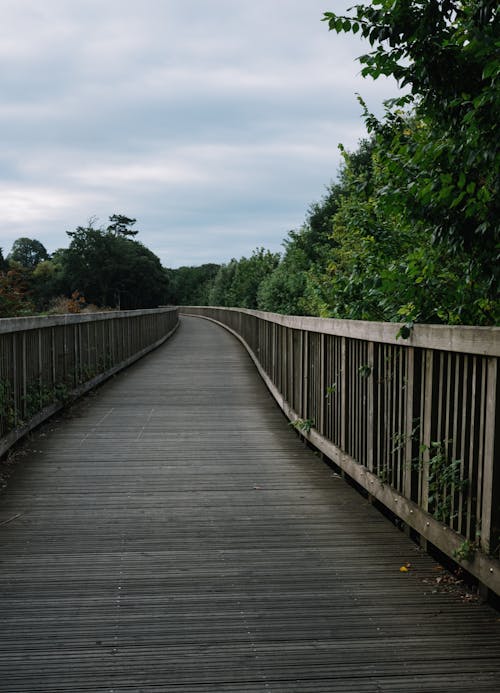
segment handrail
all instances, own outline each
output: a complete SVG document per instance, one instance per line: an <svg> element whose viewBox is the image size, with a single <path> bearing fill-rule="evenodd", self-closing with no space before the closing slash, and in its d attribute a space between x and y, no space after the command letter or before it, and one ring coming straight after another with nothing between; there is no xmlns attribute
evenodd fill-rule
<svg viewBox="0 0 500 693"><path fill-rule="evenodd" d="M178 323L178 312L175 307L156 309L61 315L44 317L0 318L0 456L4 454L14 443L68 402L99 384L164 342L176 328Z"/></svg>
<svg viewBox="0 0 500 693"><path fill-rule="evenodd" d="M406 339L400 336L401 330L406 327L405 323L334 319L335 318L320 318L308 316L296 316L239 308L223 308L228 314L232 312L245 314L289 328L356 339L362 339L401 346L430 348L448 351L495 356L500 356L500 327L453 326L433 324L416 324L409 329L409 335ZM181 307L180 310L187 309L200 310L206 308L202 306Z"/></svg>
<svg viewBox="0 0 500 693"><path fill-rule="evenodd" d="M278 315L243 309L194 306L181 306L180 312L214 320L234 333L246 347L277 402L302 435L324 453L368 493L420 535L423 545L427 540L476 576L483 585L500 595L500 427L499 422L500 384L498 360L500 353L500 328L453 327L434 325L416 325L406 340L396 336L401 325Z"/></svg>
<svg viewBox="0 0 500 693"><path fill-rule="evenodd" d="M92 312L88 313L61 314L44 316L34 316L7 318L0 318L0 334L3 334L15 332L64 325L79 324L114 319L135 318L139 316L152 316L161 314L167 311L176 311L177 307L168 307L167 306L154 309L146 309L115 311Z"/></svg>

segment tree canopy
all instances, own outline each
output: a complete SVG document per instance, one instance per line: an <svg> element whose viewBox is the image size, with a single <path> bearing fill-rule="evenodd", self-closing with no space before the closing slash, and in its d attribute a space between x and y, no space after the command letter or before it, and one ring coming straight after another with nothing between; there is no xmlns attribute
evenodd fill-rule
<svg viewBox="0 0 500 693"><path fill-rule="evenodd" d="M35 239L31 239L26 237L22 237L15 240L7 259L18 263L23 267L33 269L41 262L49 259L49 255L46 249L41 242Z"/></svg>
<svg viewBox="0 0 500 693"><path fill-rule="evenodd" d="M263 280L270 275L277 268L279 261L279 255L263 248L259 248L254 250L249 258L243 257L239 260L232 259L227 265L222 266L214 279L213 286L209 294L209 301L211 305L236 306L253 309L258 307L258 291Z"/></svg>
<svg viewBox="0 0 500 693"><path fill-rule="evenodd" d="M375 0L351 7L348 15L324 14L330 29L339 32L359 33L369 41L374 50L361 56L362 74L375 79L381 75L393 76L409 92L387 103L386 117L380 122L365 110L367 126L383 142L387 152L384 163L390 175L384 192L390 203L404 206L412 220L429 228L435 238L466 249L481 245L484 251L483 258L491 269L492 252L498 259L500 206L499 189L500 152L499 148L500 96L499 6L495 0Z"/></svg>
<svg viewBox="0 0 500 693"><path fill-rule="evenodd" d="M198 266L185 266L169 270L170 283L169 288L169 303L177 305L208 305L209 293L215 278L220 269L220 265L215 263L209 263Z"/></svg>
<svg viewBox="0 0 500 693"><path fill-rule="evenodd" d="M76 230L67 232L70 242L68 247L59 249L50 256L40 241L23 237L15 241L6 262L0 254L0 317L29 314L35 312L55 310L59 312L78 311L91 304L96 308L113 308L130 309L155 307L168 301L169 277L167 270L162 267L159 258L134 237L137 232L130 229L136 220L116 213L110 217L110 225L106 228L96 228L94 218L85 226L78 226Z"/></svg>
<svg viewBox="0 0 500 693"><path fill-rule="evenodd" d="M138 230L130 228L136 223L136 219L130 218L124 215L118 214L114 214L108 218L111 223L107 226L107 231L117 236L123 236L128 237L138 235Z"/></svg>
<svg viewBox="0 0 500 693"><path fill-rule="evenodd" d="M125 309L132 309L142 307L154 307L167 301L168 277L157 256L139 242L129 238L128 234L118 233L114 230L96 228L91 224L86 227L78 227L75 231L67 232L71 240L69 247L63 251L61 256L64 280L71 291L77 290L85 296L86 300L101 306L110 306Z"/></svg>

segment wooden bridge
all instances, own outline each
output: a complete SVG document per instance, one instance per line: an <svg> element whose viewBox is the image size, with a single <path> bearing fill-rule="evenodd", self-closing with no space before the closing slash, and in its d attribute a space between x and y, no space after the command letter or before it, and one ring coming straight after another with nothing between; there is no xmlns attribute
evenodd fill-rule
<svg viewBox="0 0 500 693"><path fill-rule="evenodd" d="M497 691L500 679L500 616L456 585L440 565L376 509L369 499L362 496L300 439L277 406L242 345L219 325L193 317L183 317L179 329L162 345L34 432L17 455L20 461L0 500L0 692L215 693L229 692L384 693ZM52 380L56 379L59 325L48 336L4 338L0 377L15 364L28 368L30 347L37 355L36 379L43 394L41 379L52 359ZM91 351L88 329L105 344L104 330L82 321L70 344L64 336L64 352L71 353L73 386L81 386L83 354ZM137 335L149 331L148 342L157 346L161 336L143 323L135 336L132 327L105 365L108 371L147 348ZM20 380L10 390L10 423L17 431L28 425L22 413L31 392L29 382ZM480 551L468 561L495 576L496 558ZM318 436L315 421L303 415L297 426L304 437ZM396 482L385 479L380 491L401 499ZM327 413L315 410L309 414L324 426L329 426ZM458 505L467 492L457 484L452 501ZM302 362L316 363L311 341ZM354 367L363 388L369 374ZM352 387L343 372L337 389ZM361 437L343 445L363 448ZM174 326L166 321L159 330L166 335ZM280 342L278 332L260 338ZM57 408L41 395L40 406ZM427 512L431 532L436 513ZM405 513L415 507L409 497ZM89 383L100 376L87 372ZM486 409L477 416L486 423ZM335 394L334 377L328 395Z"/></svg>

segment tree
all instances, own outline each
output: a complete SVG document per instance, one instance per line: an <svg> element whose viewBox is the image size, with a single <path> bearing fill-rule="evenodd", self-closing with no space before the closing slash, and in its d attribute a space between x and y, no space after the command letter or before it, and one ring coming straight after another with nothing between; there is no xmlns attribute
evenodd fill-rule
<svg viewBox="0 0 500 693"><path fill-rule="evenodd" d="M111 223L107 228L107 231L117 236L123 236L128 237L138 235L138 230L132 230L130 227L136 223L136 219L130 218L124 215L114 214L108 218Z"/></svg>
<svg viewBox="0 0 500 693"><path fill-rule="evenodd" d="M16 269L11 269L6 272L0 270L0 318L28 315L33 312L33 306L30 300L29 295L28 288L23 271Z"/></svg>
<svg viewBox="0 0 500 693"><path fill-rule="evenodd" d="M254 250L250 258L242 257L239 261L233 260L227 265L221 267L216 277L209 297L211 305L234 306L252 309L257 308L257 296L261 282L277 268L279 261L279 255L263 248L259 248Z"/></svg>
<svg viewBox="0 0 500 693"><path fill-rule="evenodd" d="M273 253L261 247L254 250L250 258L242 257L238 263L231 287L231 292L234 301L234 305L251 309L256 309L258 305L257 297L260 285L264 279L272 273L278 265L280 257L278 253Z"/></svg>
<svg viewBox="0 0 500 693"><path fill-rule="evenodd" d="M295 260L294 254L288 253L283 260L273 272L263 279L259 287L257 299L257 307L261 310L292 315L301 315L310 314L310 309L305 300L307 276L305 268L298 270L299 265Z"/></svg>
<svg viewBox="0 0 500 693"><path fill-rule="evenodd" d="M2 271L6 271L8 268L8 263L6 259L4 257L2 248L0 248L0 272Z"/></svg>
<svg viewBox="0 0 500 693"><path fill-rule="evenodd" d="M331 244L320 260L308 270L302 304L308 305L310 312L327 317L391 321L444 323L451 324L493 324L498 318L499 303L489 296L489 278L482 273L482 267L465 249L455 247L445 240L432 239L432 231L424 225L412 223L405 206L400 204L386 205L384 192L391 181L391 168L386 166L386 150L376 137L370 143L361 142L359 149L352 153L343 150L344 163L339 176L340 196L337 211L331 219Z"/></svg>
<svg viewBox="0 0 500 693"><path fill-rule="evenodd" d="M208 301L208 305L217 306L231 306L235 305L231 291L232 284L238 263L236 259L232 258L229 263L221 265L214 279L209 292Z"/></svg>
<svg viewBox="0 0 500 693"><path fill-rule="evenodd" d="M396 261L402 282L395 283L382 271L380 285L391 286L402 297L401 284L406 287L409 300L399 309L419 319L490 324L498 320L498 293L500 237L500 156L498 128L500 109L498 82L500 75L500 57L498 43L500 17L498 3L492 0L376 0L351 7L349 17L327 12L324 17L333 31L361 33L375 49L359 58L363 66L362 74L375 79L381 75L393 76L409 92L387 103L383 120L375 118L361 101L368 130L375 135L380 179L376 194L377 214L386 219L399 219L402 228L410 231L416 245ZM425 239L427 249L420 248Z"/></svg>
<svg viewBox="0 0 500 693"><path fill-rule="evenodd" d="M170 272L170 278L169 301L173 304L178 305L208 305L209 294L216 276L220 269L220 265L213 263L209 263L196 267L182 267L168 271Z"/></svg>
<svg viewBox="0 0 500 693"><path fill-rule="evenodd" d="M40 262L32 272L30 279L30 284L32 295L32 299L38 311L42 311L47 309L54 298L64 293L67 289L63 274L62 266L57 253L53 253L52 259Z"/></svg>
<svg viewBox="0 0 500 693"><path fill-rule="evenodd" d="M91 221L87 227L79 227L73 232L67 232L71 240L69 247L62 254L63 274L69 293L78 290L89 301L100 306L112 306L123 309L154 307L167 301L168 279L167 271L161 266L159 258L142 244L122 234L116 234L112 231L94 228Z"/></svg>
<svg viewBox="0 0 500 693"><path fill-rule="evenodd" d="M315 267L319 272L324 268L333 242L333 219L339 207L343 190L342 183L332 183L322 199L311 204L304 223L300 229L290 231L283 243L285 250L280 262L274 272L263 279L258 291L258 307L263 310L300 315L320 314L316 287L310 280L311 272Z"/></svg>
<svg viewBox="0 0 500 693"><path fill-rule="evenodd" d="M39 240L22 237L16 240L15 240L10 253L7 259L19 263L26 268L33 269L41 262L49 259L49 255L46 249Z"/></svg>
<svg viewBox="0 0 500 693"><path fill-rule="evenodd" d="M411 92L387 103L385 121L379 122L365 110L366 124L384 143L387 165L392 174L386 193L406 204L414 222L425 225L437 241L444 239L455 246L480 251L490 273L498 255L500 198L500 156L498 127L500 112L498 85L500 74L500 56L498 49L500 13L496 0L375 0L368 4L357 4L348 17L326 12L324 17L333 31L361 33L376 49L359 57L363 76L390 75ZM409 104L413 107L411 111L400 110Z"/></svg>

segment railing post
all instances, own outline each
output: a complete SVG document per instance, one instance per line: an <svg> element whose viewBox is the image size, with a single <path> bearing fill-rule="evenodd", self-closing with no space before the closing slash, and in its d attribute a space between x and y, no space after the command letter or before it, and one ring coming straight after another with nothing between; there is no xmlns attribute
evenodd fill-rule
<svg viewBox="0 0 500 693"><path fill-rule="evenodd" d="M17 356L17 335L14 333L12 341L12 363L13 367L12 388L12 393L14 412L14 422L17 427L18 422L19 402L18 392L19 392L18 380L20 376L19 373L19 366ZM24 377L21 373L22 379Z"/></svg>
<svg viewBox="0 0 500 693"><path fill-rule="evenodd" d="M302 379L303 385L302 410L301 418L307 419L309 414L309 332L303 329L302 334L303 355L302 362L303 375Z"/></svg>
<svg viewBox="0 0 500 693"><path fill-rule="evenodd" d="M406 425L404 433L405 437L404 443L403 468L403 493L408 498L412 499L412 487L413 447L413 436L414 404L415 386L416 382L415 373L415 351L413 347L408 347L406 354L406 381L405 385L406 391L405 405L406 421Z"/></svg>
<svg viewBox="0 0 500 693"><path fill-rule="evenodd" d="M340 427L340 447L343 452L345 452L347 436L347 414L346 410L347 402L347 383L348 379L347 370L347 341L346 337L341 337L341 344L341 401L340 414L341 418Z"/></svg>
<svg viewBox="0 0 500 693"><path fill-rule="evenodd" d="M37 345L38 367L38 386L40 401L42 398L43 376L43 368L42 345L42 332L39 328L37 331Z"/></svg>
<svg viewBox="0 0 500 693"><path fill-rule="evenodd" d="M494 498L500 498L500 470L497 465L500 458L500 416L498 404L500 397L500 388L497 358L489 358L487 362L487 380L485 428L482 506L480 545L483 551L487 554L495 550L500 542L500 508L494 502ZM495 469L495 459L497 464Z"/></svg>
<svg viewBox="0 0 500 693"><path fill-rule="evenodd" d="M429 505L429 467L432 437L433 404L434 376L434 355L431 349L425 350L424 367L424 395L423 410L422 433L422 453L418 455L421 462L420 477L420 492L419 505L424 511L428 511ZM422 535L420 538L420 544L425 551L427 548L427 541Z"/></svg>
<svg viewBox="0 0 500 693"><path fill-rule="evenodd" d="M28 380L27 360L26 341L26 332L22 332L22 337L22 401L19 408L22 413L23 420L27 414L28 406L27 400Z"/></svg>
<svg viewBox="0 0 500 693"><path fill-rule="evenodd" d="M366 441L367 467L369 471L373 472L374 466L374 443L375 439L374 420L375 413L374 409L376 381L375 358L375 347L373 342L368 342L367 352L368 358L368 364L371 369L370 376L367 380L367 393L366 424L367 428L366 435Z"/></svg>
<svg viewBox="0 0 500 693"><path fill-rule="evenodd" d="M326 362L325 364L326 355L325 342L326 338L324 332L320 336L320 361L319 384L320 419L318 426L319 431L321 435L325 435L325 415L326 397L325 399L326 391Z"/></svg>

